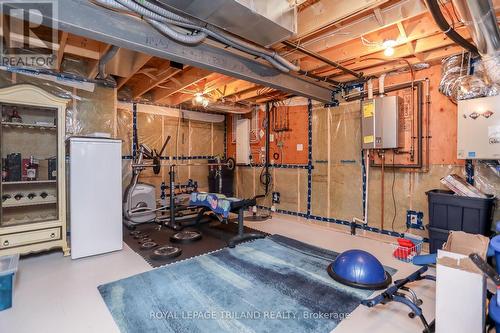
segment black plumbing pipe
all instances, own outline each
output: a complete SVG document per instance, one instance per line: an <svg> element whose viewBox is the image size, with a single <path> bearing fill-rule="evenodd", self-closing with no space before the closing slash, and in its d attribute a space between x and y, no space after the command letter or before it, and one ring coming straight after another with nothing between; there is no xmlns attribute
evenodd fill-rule
<svg viewBox="0 0 500 333"><path fill-rule="evenodd" d="M304 48L301 46L297 44L287 41L282 41L283 44L291 48L296 49L301 52L307 55L323 62L335 68L339 69L344 72L344 73L349 74L357 78L361 78L363 77L363 73L359 73L349 69L336 62L326 58L317 53Z"/></svg>
<svg viewBox="0 0 500 333"><path fill-rule="evenodd" d="M472 44L465 39L452 28L448 23L443 15L441 11L440 6L437 0L424 0L435 22L442 31L452 40L457 44L469 51L475 55L479 55L477 47Z"/></svg>

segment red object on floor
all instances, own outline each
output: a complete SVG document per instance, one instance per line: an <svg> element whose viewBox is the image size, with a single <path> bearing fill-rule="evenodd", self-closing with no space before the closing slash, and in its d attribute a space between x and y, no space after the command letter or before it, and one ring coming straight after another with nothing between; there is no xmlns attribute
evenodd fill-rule
<svg viewBox="0 0 500 333"><path fill-rule="evenodd" d="M411 240L403 238L398 238L398 241L397 239L399 245L395 250L393 254L397 259L408 259L408 258L415 250L415 245Z"/></svg>

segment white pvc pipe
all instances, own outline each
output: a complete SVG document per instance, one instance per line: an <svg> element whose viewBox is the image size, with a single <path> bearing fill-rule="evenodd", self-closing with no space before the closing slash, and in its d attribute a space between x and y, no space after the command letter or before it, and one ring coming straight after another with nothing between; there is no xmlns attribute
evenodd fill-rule
<svg viewBox="0 0 500 333"><path fill-rule="evenodd" d="M386 72L379 77L379 88L378 86L379 91L379 95L382 96L384 95L385 91L385 82Z"/></svg>

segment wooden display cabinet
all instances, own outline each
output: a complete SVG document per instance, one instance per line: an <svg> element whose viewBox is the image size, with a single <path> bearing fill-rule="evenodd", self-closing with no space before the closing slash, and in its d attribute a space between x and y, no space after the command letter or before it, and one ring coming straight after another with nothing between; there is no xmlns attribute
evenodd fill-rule
<svg viewBox="0 0 500 333"><path fill-rule="evenodd" d="M24 254L57 248L61 248L65 255L70 255L66 235L66 197L65 174L65 111L68 100L52 95L44 90L32 85L22 84L0 89L0 109L1 113L0 134L0 151L2 171L0 182L1 207L0 212L0 256L17 253Z"/></svg>

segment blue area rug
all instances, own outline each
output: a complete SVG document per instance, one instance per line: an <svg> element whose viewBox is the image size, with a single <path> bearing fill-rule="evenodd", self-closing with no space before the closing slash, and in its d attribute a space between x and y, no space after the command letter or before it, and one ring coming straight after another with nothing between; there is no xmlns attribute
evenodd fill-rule
<svg viewBox="0 0 500 333"><path fill-rule="evenodd" d="M233 249L226 248L219 251L172 264L147 272L97 287L122 333L129 332L184 332L188 333L205 332L213 333L260 332L282 333L330 332L359 305L361 301L373 292L344 286L332 280L326 272L326 267L336 257L337 253L305 244L279 235L242 244ZM392 275L396 270L387 268Z"/></svg>

